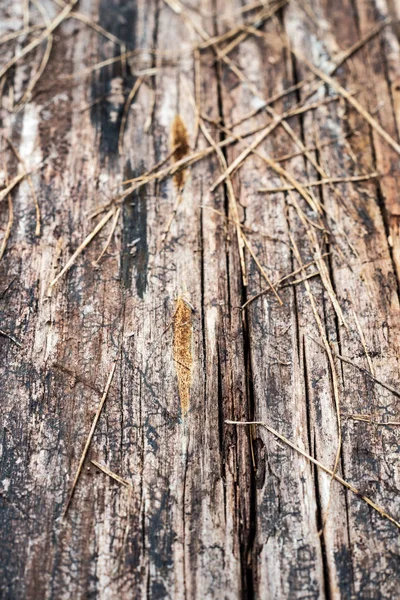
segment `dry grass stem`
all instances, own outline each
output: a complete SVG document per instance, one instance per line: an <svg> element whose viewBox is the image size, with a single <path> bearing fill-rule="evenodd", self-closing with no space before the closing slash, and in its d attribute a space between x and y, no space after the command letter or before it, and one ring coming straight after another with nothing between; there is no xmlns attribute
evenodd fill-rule
<svg viewBox="0 0 400 600"><path fill-rule="evenodd" d="M372 179L379 177L379 173L373 171L373 173L364 175L348 177L343 177L329 178L311 182L302 183L301 185L306 188L320 186L331 183L337 184L340 183L348 183L364 181ZM267 193L274 193L285 192L296 188L293 186L280 186L282 187L270 188L259 188L257 191Z"/></svg>
<svg viewBox="0 0 400 600"><path fill-rule="evenodd" d="M226 182L226 186L228 194L229 206L233 215L233 219L235 223L237 240L242 276L242 282L245 287L248 285L247 272L244 254L244 248L245 240L244 235L241 229L239 216L236 198L230 177L228 175ZM227 168L227 165L225 157L220 147L216 143L202 120L201 119L200 124L201 130L206 139L211 145L214 148L219 160L222 170L226 172Z"/></svg>
<svg viewBox="0 0 400 600"><path fill-rule="evenodd" d="M33 183L32 178L28 170L25 162L17 149L10 138L4 136L4 138L10 147L15 156L22 166L26 174L28 184L30 189L34 204L35 208L36 216L36 220L35 235L39 236L41 232L41 216L40 209L37 197Z"/></svg>
<svg viewBox="0 0 400 600"><path fill-rule="evenodd" d="M173 175L181 169L189 166L207 157L216 151L214 146L209 146L208 148L192 153L182 159L175 164L154 173L155 167L138 177L122 181L120 185L124 185L133 184L128 188L119 196L118 201L122 201L127 196L137 189L153 181L162 180L169 176ZM271 129L265 133L265 138L273 131L279 123L270 123L266 125L258 126L253 128L241 136L234 134L229 130L218 125L222 129L226 130L230 136L225 139L215 144L218 148L223 148L241 141L253 135L270 127ZM291 110L281 116L287 118L296 114L301 114L321 105L322 101L312 105L299 108L295 111ZM201 115L203 120L208 120L205 115ZM256 150L250 149L253 153L257 154ZM216 182L213 187L217 186L220 182ZM260 152L259 156L264 157ZM326 103L326 99L322 102Z"/></svg>
<svg viewBox="0 0 400 600"><path fill-rule="evenodd" d="M9 339L15 344L19 347L22 348L22 344L11 335L0 329L0 335Z"/></svg>
<svg viewBox="0 0 400 600"><path fill-rule="evenodd" d="M221 183L234 171L241 166L244 160L248 157L251 152L260 158L273 170L279 175L287 180L300 194L314 211L318 213L323 211L310 194L308 194L303 186L286 170L277 163L271 158L265 154L258 151L257 147L271 132L282 120L282 116L275 117L271 125L264 130L250 145L246 145L245 149L230 165L211 187L211 191L214 191L217 186ZM232 136L245 145L243 138L230 132Z"/></svg>
<svg viewBox="0 0 400 600"><path fill-rule="evenodd" d="M16 55L9 61L4 66L0 71L0 79L20 60L37 47L58 27L71 11L77 2L79 0L71 0L71 2L67 5L64 8L44 31L30 43L22 49L20 53Z"/></svg>
<svg viewBox="0 0 400 600"><path fill-rule="evenodd" d="M118 475L112 471L106 466L102 464L95 460L91 460L91 462L94 466L107 475L122 485L128 488L131 488L132 486L129 482Z"/></svg>
<svg viewBox="0 0 400 600"><path fill-rule="evenodd" d="M307 236L309 238L316 262L320 271L321 279L330 300L338 318L340 324L349 329L341 308L336 296L331 280L329 270L322 258L317 236L313 228L309 226L310 224L299 204L292 191L288 190L292 205L295 209L302 223L306 230ZM296 257L297 259L300 255L298 253Z"/></svg>
<svg viewBox="0 0 400 600"><path fill-rule="evenodd" d="M14 177L6 187L2 190L0 190L0 203L4 200L13 189L27 176L27 173L23 172Z"/></svg>
<svg viewBox="0 0 400 600"><path fill-rule="evenodd" d="M239 33L239 39L234 40L234 46L229 47L225 47L221 53L222 56L230 52L247 37L241 37L241 33L249 27L253 27L256 28L261 26L267 19L271 17L285 5L289 0L284 0L275 3L270 7L266 7L262 3L258 3L258 6L254 6L254 8L263 8L256 16L247 23L233 28L218 36L210 37L201 43L197 45L196 49L203 50L213 46L217 46L222 43L238 35Z"/></svg>
<svg viewBox="0 0 400 600"><path fill-rule="evenodd" d="M400 390L373 375L370 371L359 365L353 361L349 358L337 353L332 350L333 355L341 361L352 366L356 368L365 374L374 381L374 382L383 387L395 395L400 398ZM320 347L324 347L316 340L311 336L307 336L316 344L320 346Z"/></svg>
<svg viewBox="0 0 400 600"><path fill-rule="evenodd" d="M11 233L13 222L13 203L11 193L8 196L8 219L6 228L2 242L0 246L0 261L3 256L6 249L7 243Z"/></svg>
<svg viewBox="0 0 400 600"><path fill-rule="evenodd" d="M266 281L270 287L278 301L282 307L283 303L274 285L267 274L257 258L246 236L242 233L242 237L246 247L251 255L259 270L263 277Z"/></svg>
<svg viewBox="0 0 400 600"><path fill-rule="evenodd" d="M116 360L112 366L106 385L95 415L90 431L85 444L84 449L79 462L77 470L69 496L64 510L63 517L65 517L67 513L71 503L82 469L84 463L97 425L99 419L104 405L107 398L114 374L116 366Z"/></svg>
<svg viewBox="0 0 400 600"><path fill-rule="evenodd" d="M115 210L115 214L109 234L103 249L99 256L96 260L94 264L97 266L107 250L110 244L116 228L121 211L121 207L119 207Z"/></svg>
<svg viewBox="0 0 400 600"><path fill-rule="evenodd" d="M119 154L122 155L123 153L123 140L126 124L128 117L130 106L144 79L144 76L142 76L137 78L134 84L131 89L124 105L123 111L121 119L118 144Z"/></svg>
<svg viewBox="0 0 400 600"><path fill-rule="evenodd" d="M273 284L277 289L285 281L290 278L302 272L309 267L316 264L315 259L305 264L297 269L286 275L282 277ZM262 290L250 298L242 305L241 309L243 310L250 304L255 300L262 296L271 291L271 286ZM313 273L304 277L300 280L292 282L293 284L298 283L305 280L315 276L321 273L317 272L318 273ZM323 258L329 254L325 253L321 258Z"/></svg>
<svg viewBox="0 0 400 600"><path fill-rule="evenodd" d="M342 417L346 419L350 419L367 423L378 426L400 426L400 421L378 421L377 418L380 415L366 415L352 414L342 413Z"/></svg>
<svg viewBox="0 0 400 600"><path fill-rule="evenodd" d="M371 373L375 378L375 372L370 355L368 351L368 350L365 337L358 318L356 313L353 309L353 314L354 318L360 337L366 357L367 361Z"/></svg>
<svg viewBox="0 0 400 600"><path fill-rule="evenodd" d="M53 44L53 36L50 34L47 38L45 52L42 59L39 67L37 71L30 81L27 88L24 93L22 97L14 107L14 112L17 112L23 108L31 99L33 90L40 79L47 66L50 56Z"/></svg>
<svg viewBox="0 0 400 600"><path fill-rule="evenodd" d="M114 206L103 218L96 226L93 230L85 239L82 243L73 254L67 263L63 268L59 274L50 282L50 287L53 287L59 280L70 268L74 263L76 259L79 255L88 245L93 239L101 230L107 222L111 219L114 214Z"/></svg>
<svg viewBox="0 0 400 600"><path fill-rule="evenodd" d="M73 18L83 23L112 42L121 46L126 45L123 41L102 27L96 22L89 17L82 13L77 11L71 11L68 18ZM52 0L59 6L63 8L68 4L62 0Z"/></svg>
<svg viewBox="0 0 400 600"><path fill-rule="evenodd" d="M319 315L315 299L308 281L306 279L304 283L311 305L315 320L323 343L324 349L327 355L332 379L332 386L336 412L338 441L333 471L334 475L337 470L339 462L342 444L341 418L340 415L340 400L338 379L335 365L330 345L327 339L325 329ZM289 232L293 248L294 255L300 267L304 266L297 245L291 233ZM307 275L303 267L302 269L303 277ZM317 261L319 266L323 261ZM323 277L321 272L321 278Z"/></svg>
<svg viewBox="0 0 400 600"><path fill-rule="evenodd" d="M400 523L390 515L381 507L369 498L360 492L357 488L340 477L335 471L330 469L296 445L287 438L264 422L260 421L234 421L226 420L225 423L239 426L254 425L258 425L263 427L277 438L283 442L288 446L328 474L333 479L339 482L353 493L359 497L383 517L387 519L400 529Z"/></svg>
<svg viewBox="0 0 400 600"><path fill-rule="evenodd" d="M11 32L7 34L6 34L0 38L0 45L4 44L17 38L22 36L29 35L29 34L34 32L45 28L45 25L33 25L35 26L25 27L17 31Z"/></svg>
<svg viewBox="0 0 400 600"><path fill-rule="evenodd" d="M131 50L123 53L117 56L109 58L84 68L79 71L66 75L60 77L55 81L54 85L56 85L60 82L67 81L75 78L82 77L112 64L118 63L127 58L136 56L140 52L137 50Z"/></svg>
<svg viewBox="0 0 400 600"><path fill-rule="evenodd" d="M295 51L291 47L291 52L295 55L297 59L301 61L317 76L336 91L368 122L372 129L376 131L400 157L400 146L390 135L387 131L383 129L379 123L374 118L353 96L334 79L323 71L315 66L302 55Z"/></svg>

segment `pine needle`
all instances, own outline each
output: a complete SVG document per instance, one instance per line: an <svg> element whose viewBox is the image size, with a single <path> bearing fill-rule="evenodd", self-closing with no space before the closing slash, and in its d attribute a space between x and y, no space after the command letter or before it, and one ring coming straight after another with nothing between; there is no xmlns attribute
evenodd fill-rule
<svg viewBox="0 0 400 600"><path fill-rule="evenodd" d="M101 399L92 424L88 437L85 444L84 449L79 462L77 470L69 496L64 510L63 517L65 518L71 503L82 469L84 463L97 425L99 419L109 391L111 385L115 370L116 366L116 361L114 361Z"/></svg>
<svg viewBox="0 0 400 600"><path fill-rule="evenodd" d="M14 177L8 185L2 190L0 190L0 204L8 195L27 175L28 174L23 172Z"/></svg>
<svg viewBox="0 0 400 600"><path fill-rule="evenodd" d="M15 344L19 347L22 347L22 344L12 336L4 331L0 329L0 335L1 335L9 339Z"/></svg>
<svg viewBox="0 0 400 600"><path fill-rule="evenodd" d="M301 61L317 76L337 92L351 105L388 144L400 157L400 146L390 135L387 131L383 129L379 123L374 118L354 97L333 78L315 66L302 55L290 48L291 52L295 55L297 59Z"/></svg>
<svg viewBox="0 0 400 600"><path fill-rule="evenodd" d="M361 366L356 363L349 358L342 355L332 350L333 355L341 361L354 367L364 373L376 383L389 391L395 395L400 398L400 389L397 389L393 386L378 378L374 375L368 370ZM306 336L322 348L325 348L320 343L311 336Z"/></svg>
<svg viewBox="0 0 400 600"><path fill-rule="evenodd" d="M94 264L96 266L98 265L101 259L107 250L110 244L116 228L121 211L121 207L118 207L115 212L115 216L113 221L109 235L102 251L97 259Z"/></svg>
<svg viewBox="0 0 400 600"><path fill-rule="evenodd" d="M302 183L301 185L306 188L320 186L331 183L335 184L340 183L348 183L364 181L376 178L380 176L376 171L372 173L358 176L344 177L335 177L322 179L317 181ZM282 187L270 188L259 188L257 191L267 193L274 193L285 192L296 188L293 186L280 186ZM305 152L301 152L302 154Z"/></svg>
<svg viewBox="0 0 400 600"><path fill-rule="evenodd" d="M112 471L106 466L102 464L95 460L91 460L90 462L97 468L104 473L122 485L128 488L131 488L132 486L129 482L118 475Z"/></svg>
<svg viewBox="0 0 400 600"><path fill-rule="evenodd" d="M123 151L123 140L126 124L128 117L130 107L132 102L144 79L144 76L142 76L137 78L135 82L130 91L126 101L124 105L123 112L121 119L119 134L119 141L118 143L119 153L122 157Z"/></svg>
<svg viewBox="0 0 400 600"><path fill-rule="evenodd" d="M238 426L257 425L264 427L268 431L295 451L311 462L329 475L334 479L350 490L351 492L359 497L384 518L388 519L392 523L398 528L400 529L400 523L391 516L381 507L369 498L363 494L354 486L346 481L335 472L331 470L306 452L297 446L287 438L264 422L260 421L236 421L226 420L225 423Z"/></svg>
<svg viewBox="0 0 400 600"><path fill-rule="evenodd" d="M315 259L305 264L297 269L286 275L282 277L274 283L275 288L278 288L283 282L292 277L302 272L310 266L316 264ZM255 300L269 292L272 289L270 285L269 287L262 290L247 300L241 307L242 311L250 304ZM305 281L305 278L309 279L309 275L307 275L300 280ZM327 253L321 256L322 259L329 254ZM312 275L313 276L317 275L314 272ZM299 283L299 279L298 281L291 283Z"/></svg>
<svg viewBox="0 0 400 600"><path fill-rule="evenodd" d="M353 314L354 318L360 337L366 357L368 365L372 375L375 376L375 372L370 355L368 351L368 350L365 337L355 310L353 310Z"/></svg>
<svg viewBox="0 0 400 600"><path fill-rule="evenodd" d="M93 230L85 239L82 243L73 254L67 263L63 268L59 274L54 278L50 284L50 287L53 287L62 276L68 271L75 261L79 255L88 245L93 239L101 230L104 226L114 214L114 206L103 218L96 226Z"/></svg>
<svg viewBox="0 0 400 600"><path fill-rule="evenodd" d="M42 43L62 22L68 15L71 11L78 0L71 0L71 2L67 5L65 7L42 33L30 43L22 49L22 51L11 59L6 64L0 71L0 79L20 60Z"/></svg>
<svg viewBox="0 0 400 600"><path fill-rule="evenodd" d="M15 156L22 166L26 174L28 184L30 189L34 204L36 213L36 220L35 235L39 236L41 232L41 216L40 209L37 197L33 183L32 178L27 168L26 163L13 143L10 138L4 135L4 138L10 147Z"/></svg>
<svg viewBox="0 0 400 600"><path fill-rule="evenodd" d="M0 248L0 260L1 260L3 256L6 249L7 243L11 233L13 222L13 203L11 194L9 194L8 197L8 219L5 233Z"/></svg>

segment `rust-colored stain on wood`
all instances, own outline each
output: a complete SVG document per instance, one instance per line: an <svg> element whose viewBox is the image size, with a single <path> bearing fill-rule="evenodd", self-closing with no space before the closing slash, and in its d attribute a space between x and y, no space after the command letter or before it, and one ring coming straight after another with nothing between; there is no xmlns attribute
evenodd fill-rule
<svg viewBox="0 0 400 600"><path fill-rule="evenodd" d="M189 152L190 148L187 129L180 115L178 113L174 119L171 128L171 151L173 151L173 158L174 162L177 162L186 156ZM174 174L174 182L179 191L181 191L186 181L187 173L187 169L183 169Z"/></svg>
<svg viewBox="0 0 400 600"><path fill-rule="evenodd" d="M173 355L177 375L179 395L181 407L182 416L186 416L190 405L190 391L192 380L192 366L193 362L192 351L192 310L187 302L182 297L178 297L176 304L176 308L173 320Z"/></svg>

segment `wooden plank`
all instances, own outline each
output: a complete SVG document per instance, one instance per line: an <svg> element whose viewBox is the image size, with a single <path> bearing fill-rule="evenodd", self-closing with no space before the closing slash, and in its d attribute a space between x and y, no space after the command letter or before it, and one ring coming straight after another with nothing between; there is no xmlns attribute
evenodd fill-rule
<svg viewBox="0 0 400 600"><path fill-rule="evenodd" d="M370 512L353 497L349 497L331 483L326 474L316 473L314 482L306 463L275 445L268 433L261 432L259 463L265 471L266 454L268 466L261 489L256 491L257 519L253 562L259 594L267 588L273 597L296 597L303 592L309 597L344 597L349 594L373 595L378 592L391 597L398 581L388 582L383 573L397 570L392 558L398 533L384 522L374 522L374 536L370 531ZM293 292L285 291L285 309L279 307L271 296L264 296L249 308L253 363L255 419L267 422L303 448L309 447L323 464L334 464L338 439L336 414L326 353L311 339L321 339L307 293L299 287ZM390 379L397 378L398 344L396 279L381 212L375 186L371 183L364 189L341 186L341 196L353 202L348 211L325 185L322 200L333 219L327 219L334 236L328 246L320 235L321 250L334 253L327 260L333 283L350 328L340 327L321 283L313 280L309 283L328 341L338 343L336 351L359 360L364 355L357 320L366 335L374 366L381 352L372 348L376 338L376 348L384 348L385 364L379 363L380 372ZM272 174L267 176L260 160L253 158L239 173L238 193L241 205L245 206L245 224L257 223L258 235L254 237L263 262L273 280L297 266L294 261L290 266L290 251L284 263L285 247L290 241L287 228L294 234L305 264L314 258L306 232L294 210L290 208L285 222L285 200L277 194L270 198L253 194L256 187L282 185ZM360 421L345 420L342 467L346 476L360 486L369 469L375 495L395 512L397 503L391 504L390 483L385 491L380 473L386 438L394 440L395 430L360 428ZM283 50L275 28L269 27L262 45L254 39L244 42L232 57L247 79L267 98L296 80L284 82L282 73L291 73L291 60L282 66ZM340 394L343 414L364 413L366 407L377 407L384 412L393 406L393 399L354 369L336 362L335 370L340 377ZM339 117L344 107L333 103L303 116L300 126L290 123L306 146L327 145L335 136L346 137ZM308 13L291 6L286 13L287 31L294 47L317 63L321 58L317 30L311 27ZM231 80L224 99L227 122L250 112L255 99L251 91ZM343 155L344 148L337 143L312 156L332 176L342 176L349 171L350 156ZM284 132L263 144L262 150L271 156L278 156L297 149ZM300 157L288 163L287 168L301 181L318 179L320 175ZM335 30L330 30L326 40L339 40L338 47L344 50L358 40L356 36L339 37L340 22ZM248 291L250 297L264 286L253 266ZM329 9L318 5L312 7L320 23L331 23ZM377 306L384 314L391 335L389 343L376 316ZM368 215L373 229L363 234L363 213ZM299 460L301 467L288 469L285 463L289 454L291 462ZM363 155L364 173L374 169L372 157L368 163ZM298 80L306 77L307 71L296 64ZM291 366L292 394L284 370ZM283 498L276 503L278 492L273 483L276 477ZM338 15L348 14L349 7L338 7ZM365 148L370 143L366 129L367 141L355 140ZM349 251L349 242L358 254L356 260ZM270 356L272 344L276 361L274 369ZM335 246L346 251L345 263ZM358 116L356 129L366 130ZM272 242L265 239L267 235L277 237L281 240ZM380 558L378 569L375 564L377 545ZM382 301L382 288L387 290L387 302ZM271 504L276 511L271 519L268 508ZM339 48L327 46L332 56ZM303 207L309 218L315 218L311 211ZM363 35L375 23L371 20ZM323 533L318 537L317 530L323 526ZM352 88L353 82L346 81L346 87ZM274 106L278 113L285 109ZM358 206L358 215L351 209ZM385 122L390 121L390 109Z"/></svg>
<svg viewBox="0 0 400 600"><path fill-rule="evenodd" d="M217 0L111 2L82 0L74 9L94 20L94 28L72 14L55 30L51 57L28 105L13 113L44 53L42 45L30 53L2 80L1 131L10 138L25 164L23 168L4 140L1 168L4 186L24 168L31 172L41 211L41 236L35 234L37 213L28 181L22 181L12 193L14 220L1 268L0 371L2 410L0 595L5 598L394 598L399 585L398 528L364 502L261 427L237 427L224 421L264 421L331 470L343 435L337 473L399 520L398 428L380 424L398 420L398 397L365 374L372 369L377 378L399 389L399 265L398 156L333 89L303 86L232 129L231 125L262 106L262 102L310 75L301 55L328 73L337 58L395 9L384 0L281 3L266 16L264 2L244 12L242 2ZM392 26L378 32L333 75L398 143L399 42ZM226 183L211 191L212 184L256 136L223 147L222 155L212 152L179 175L148 183L130 193L51 289L50 284L118 197L122 180L140 176L168 157L167 163L233 135L244 135L304 101L322 105L276 126ZM342 178L379 172L381 177L269 195L257 191L288 184L270 165L288 153L297 155L278 164L302 185L326 177ZM115 373L68 512L62 516L93 419L114 361ZM27 23L22 4L3 3L0 36ZM22 37L4 44L0 69L34 38ZM297 270L287 286L266 293L241 310L241 306L268 285ZM239 31L216 49L208 40L253 19L255 27ZM65 9L47 0L42 4L50 23ZM32 3L29 24L43 26L43 16ZM2 233L8 217L4 201L0 213ZM171 147L187 130L187 139L178 149ZM110 65L90 71L90 67L107 59ZM340 361L339 353L365 370ZM205 47L198 55L192 51L200 42ZM308 268L299 271L299 255ZM132 88L130 108L123 108Z"/></svg>
<svg viewBox="0 0 400 600"><path fill-rule="evenodd" d="M255 528L252 552L252 563L255 597L262 597L263 590L268 590L271 598L297 597L302 591L307 590L308 597L322 597L324 589L322 551L317 532L316 503L312 472L307 462L283 448L258 428L253 441L257 468L253 489ZM288 288L279 292L284 303L283 307L269 294L250 305L246 312L249 330L249 341L252 372L253 418L267 422L307 450L307 409L298 351L301 342L297 328L296 300L292 289ZM290 272L296 267L290 252L287 217L285 213L285 200L282 194L271 199L254 191L261 187L280 184L280 178L267 171L259 158L248 159L238 175L237 190L239 203L244 209L242 216L244 224L252 227L256 224L256 233L249 236L257 255L273 281ZM242 43L232 58L251 82L256 85L263 97L267 98L292 82L282 79L282 58L284 51L275 27L272 23L266 27L267 38L261 41L251 38ZM223 105L226 122L234 122L261 103L251 91L226 72ZM294 150L280 132L264 141L261 150L271 157ZM245 301L266 285L253 261L248 258L249 287L243 291ZM256 119L260 126L267 121L264 112ZM282 102L275 107L278 113L289 105ZM242 130L254 125L243 125Z"/></svg>
<svg viewBox="0 0 400 600"><path fill-rule="evenodd" d="M348 323L348 330L336 325L329 337L337 342L336 351L368 367L358 323L366 340L374 371L383 379L396 379L398 371L398 297L396 287L396 273L384 223L388 215L392 218L394 211L392 200L398 178L395 174L399 159L350 108L343 106L345 117L341 122L338 107L332 105L304 117L305 144L314 144L316 136L322 145L347 123L361 134L348 140L359 163L351 165L351 158L336 145L321 150L319 160L333 177L350 171L369 172L376 166L386 176L379 180L379 188L373 183L339 186L348 211L326 186L322 193L323 202L348 237L358 256L353 256L347 251L345 260L336 252L334 242L329 246L333 250L330 266L334 287ZM380 520L371 522L372 515L352 497L345 497L345 511L340 510L337 515L330 509L325 534L331 594L342 595L350 588L353 594L364 596L379 594L388 597L395 593L397 582L387 582L382 572L396 569L392 553L397 544L397 533ZM368 480L367 489L380 503L397 510L389 489L391 484L382 471L386 447L392 445L397 431L383 427L362 429L357 421L345 419L343 423L342 473L357 486ZM350 366L336 364L341 378L341 406L344 414L362 414L366 410L380 421L390 421L394 397L375 385ZM348 89L360 89L359 102L372 112L376 108L369 83L374 79L373 69L369 70L368 54L379 45L379 38L374 38L351 60L351 68L340 71L340 77ZM377 22L372 17L358 33L356 15L344 30L339 18L330 20L332 34L340 48L350 47ZM384 94L385 81L380 67L380 90L376 94L376 102L383 101L382 108L376 115L387 130L396 135L390 101ZM330 461L326 443L316 440L316 452L322 462ZM320 19L328 21L331 8L327 5L315 8ZM315 35L309 31L309 53L316 54ZM346 514L342 535L338 536L340 516ZM349 5L338 6L338 14L351 13ZM309 389L319 393L311 376ZM322 502L322 514L327 503L326 492ZM380 53L378 59L384 65L384 57ZM319 406L315 396L311 406ZM299 66L300 78L306 72ZM329 55L334 51L327 45ZM376 318L377 306L380 317ZM392 161L392 170L387 161Z"/></svg>

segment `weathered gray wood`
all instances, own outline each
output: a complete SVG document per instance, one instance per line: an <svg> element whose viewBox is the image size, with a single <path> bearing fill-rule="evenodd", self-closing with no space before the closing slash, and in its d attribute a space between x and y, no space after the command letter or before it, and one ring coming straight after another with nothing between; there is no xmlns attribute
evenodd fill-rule
<svg viewBox="0 0 400 600"><path fill-rule="evenodd" d="M210 192L222 169L215 152L186 170L181 191L175 177L148 184L131 193L123 202L114 237L99 265L94 266L110 231L111 220L52 288L51 282L101 217L89 218L91 213L117 196L116 185L151 169L171 152L171 130L177 113L187 128L190 149L207 148L208 142L196 126L195 96L209 134L218 143L230 134L226 129L269 98L309 75L300 55L324 70L395 8L380 0L290 2L230 52L228 61L216 61L213 47L201 52L199 94L197 98L194 45L251 19L263 5L243 14L241 1L137 2L82 0L76 8L139 53L77 78L82 69L126 50L73 17L56 29L52 56L31 100L20 113L10 112L28 85L32 65L38 65L45 48L41 47L10 72L4 82L1 111L2 133L12 140L29 169L45 162L32 176L42 214L42 235L35 236L35 206L26 180L13 191L14 225L1 265L0 329L22 343L0 336L2 407L0 596L8 599L31 598L396 598L399 587L398 528L262 428L229 426L224 420L264 421L331 469L335 461L339 436L332 380L337 373L342 419L343 441L338 473L395 518L400 518L398 427L377 425L350 417L370 415L377 422L399 421L398 397L334 355L334 375L321 341L321 327L334 352L369 370L362 335L376 376L399 389L399 157L344 100L335 100L286 122L319 166L319 173L302 154L280 163L299 182L320 180L322 168L332 178L380 171L380 179L315 188L311 192L323 206L325 231L310 228L294 207L297 202L311 222L318 218L298 192L267 195L257 189L286 184L254 153L231 178L244 233L272 282L299 268L294 241L305 264L314 260L313 235L324 257L327 275L278 289L283 305L269 292L240 311L240 305L267 286L247 247L244 252L249 285L243 285L234 211L226 184ZM398 142L399 123L399 41L389 25L356 52L334 75ZM191 332L191 383L187 415L177 378L186 365L177 363L177 298L188 300L185 312ZM118 358L115 375L68 513L62 516L85 442L111 367ZM287 131L280 125L257 149L274 159L300 150ZM3 2L0 34L23 27L23 4ZM130 108L119 156L119 130L125 100L140 73L145 75ZM310 88L304 87L271 105L278 115L306 99ZM18 173L18 162L4 139L2 170L10 179ZM268 122L272 117L263 111L233 130L237 136ZM2 66L35 34L3 45ZM222 151L229 165L254 138L250 137ZM128 488L92 465L94 459L131 484ZM306 102L315 102L337 94L323 85ZM327 291L330 281L347 326L343 325ZM50 1L42 3L51 20L62 10ZM182 198L163 244L164 232L180 193ZM1 202L2 233L7 223L6 201ZM33 3L30 23L42 22Z"/></svg>

